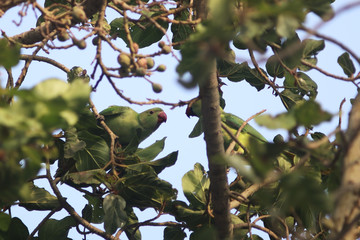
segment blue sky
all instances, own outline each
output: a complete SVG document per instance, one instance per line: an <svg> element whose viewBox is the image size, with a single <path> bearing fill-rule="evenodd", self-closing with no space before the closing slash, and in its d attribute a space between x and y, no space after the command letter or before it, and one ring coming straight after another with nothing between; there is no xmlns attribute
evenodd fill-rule
<svg viewBox="0 0 360 240"><path fill-rule="evenodd" d="M202 136L190 140L188 136L198 119L186 117L184 107L172 110L165 106L161 106L168 115L168 122L160 127L152 136L142 143L143 148L167 135L166 147L159 157L164 156L173 151L179 150L178 162L172 167L163 171L159 176L171 183L179 190L179 199L184 200L181 188L181 178L188 171L192 169L195 163L199 162L207 168L207 161L205 151L205 145ZM146 101L146 98L159 99L169 102L177 102L181 100L188 100L197 96L198 89L186 90L178 83L175 68L178 62L173 58L167 56L155 58L156 64L167 64L167 71L163 73L157 73L152 76L152 80L163 85L163 92L159 94L153 92L150 84L142 79L120 79L115 81L118 88L122 90L125 95L137 101ZM234 83L225 80L227 85L222 88L227 105L225 111L230 112L245 119L266 108L266 113L275 114L285 111L279 99L273 95L271 89L265 89L258 93L255 88L249 86L246 82ZM347 98L343 110L343 127L346 127L347 115L350 108L349 99L356 95L356 88L350 83L329 78L313 70L308 73L318 84L318 93L317 101L321 103L323 108L334 114L338 113L339 106L342 99ZM359 20L360 5L338 15L331 21L322 25L318 31L342 42L360 55L360 47L359 43L360 35L357 24ZM80 66L91 73L94 66L93 61L95 54L92 44L89 40L87 50L79 50L75 47L67 51L57 50L51 51L50 55L43 53L40 54L56 59L67 67ZM30 67L27 78L22 87L31 87L38 82L50 78L66 79L65 73L49 65L34 61ZM130 105L117 96L105 78L100 84L96 92L92 93L92 98L99 111L111 105ZM345 51L327 41L325 50L318 55L318 66L332 73L345 76L337 62L337 57ZM17 14L18 9L13 9L0 18L0 29L4 31L11 36L34 27L34 13L29 9L27 19L20 27L16 27L11 21L20 18ZM41 213L29 212L21 208L14 208L12 212L13 216L20 216L28 226L30 233L47 213ZM61 188L71 204L80 212L86 201L78 194L62 184ZM144 240L157 239L162 239L162 228L150 227L141 228ZM106 65L110 67L117 67L116 54L109 47L104 47L103 58ZM335 116L332 121L322 125L315 130L328 134L335 129L338 120ZM271 131L258 126L256 127L269 141L280 131ZM312 14L307 20L306 25L311 28L317 25L321 20ZM343 6L356 1L344 0L334 2L335 11ZM156 215L152 210L139 214L141 220L146 220ZM238 60L249 59L247 52L238 50L236 52ZM0 82L3 86L7 78L5 70L0 69ZM15 80L24 62L20 62L18 67L14 69ZM131 105L138 112L151 107ZM154 51L155 45L140 51L144 53ZM53 217L57 218L66 217L66 213L62 211ZM48 183L39 180L36 184L48 188ZM119 38L116 42L117 46L126 47ZM107 15L110 21L115 16L110 10ZM76 30L72 31L77 37L82 35ZM100 239L95 236L91 236L87 239ZM161 217L160 221L169 218ZM91 84L95 84L96 80L92 80ZM250 125L257 126L252 121ZM359 65L354 64L358 70ZM72 232L71 236L77 236Z"/></svg>

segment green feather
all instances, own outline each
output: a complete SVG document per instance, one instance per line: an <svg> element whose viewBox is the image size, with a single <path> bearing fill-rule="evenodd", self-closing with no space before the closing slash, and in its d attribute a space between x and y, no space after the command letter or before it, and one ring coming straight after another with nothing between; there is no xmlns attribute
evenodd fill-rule
<svg viewBox="0 0 360 240"><path fill-rule="evenodd" d="M249 151L254 140L258 143L266 143L267 141L257 130L247 123L243 128L238 138L239 142L245 147L247 151ZM224 125L228 128L234 136L238 130L244 122L244 120L230 113L227 113L222 110L221 115L221 120ZM198 100L192 104L187 111L188 116L195 116L199 117L201 122L201 100ZM233 139L231 137L223 128L222 130L224 140L224 144L225 150L229 146ZM189 137L195 137L201 134L203 128L197 124L197 125L192 132ZM240 152L244 152L244 150L240 148L237 144L234 149Z"/></svg>
<svg viewBox="0 0 360 240"><path fill-rule="evenodd" d="M153 108L145 111L139 114L135 111L129 107L117 106L111 106L99 113L104 116L105 122L112 131L118 136L118 140L120 144L125 145L129 144L132 139L139 132L139 142L141 142L151 135L158 128L162 122L166 121L166 115L161 108Z"/></svg>

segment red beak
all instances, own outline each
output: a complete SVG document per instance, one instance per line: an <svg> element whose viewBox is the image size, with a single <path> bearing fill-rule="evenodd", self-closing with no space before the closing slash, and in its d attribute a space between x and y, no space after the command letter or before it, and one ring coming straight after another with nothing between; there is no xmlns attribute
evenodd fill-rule
<svg viewBox="0 0 360 240"><path fill-rule="evenodd" d="M160 123L160 124L167 121L167 116L165 112L163 111L159 113L158 116L158 123Z"/></svg>

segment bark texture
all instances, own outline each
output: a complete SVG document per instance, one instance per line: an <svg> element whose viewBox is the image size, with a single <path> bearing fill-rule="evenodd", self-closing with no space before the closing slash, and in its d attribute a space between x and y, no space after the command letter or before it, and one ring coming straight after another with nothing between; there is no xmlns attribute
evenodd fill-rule
<svg viewBox="0 0 360 240"><path fill-rule="evenodd" d="M360 170L360 94L358 94L353 104L351 112L350 112L348 128L345 134L345 141L346 149L343 162L343 170L342 181L336 204L336 208L334 212L333 220L335 231L335 233L332 239L353 240L357 238L357 226L360 219L360 176L359 178Z"/></svg>
<svg viewBox="0 0 360 240"><path fill-rule="evenodd" d="M230 220L229 197L229 189L227 177L227 167L223 164L219 164L219 162L215 160L225 154L221 126L221 110L219 104L219 94L215 58L209 67L210 72L207 80L204 84L200 86L200 93L202 97L202 110L204 133L206 144L207 154L209 165L210 188L211 200L215 224L218 234L218 239L230 239L232 230Z"/></svg>

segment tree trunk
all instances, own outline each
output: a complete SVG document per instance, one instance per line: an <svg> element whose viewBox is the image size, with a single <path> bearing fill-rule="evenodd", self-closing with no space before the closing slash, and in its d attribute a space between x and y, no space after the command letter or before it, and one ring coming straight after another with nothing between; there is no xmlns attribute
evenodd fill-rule
<svg viewBox="0 0 360 240"><path fill-rule="evenodd" d="M216 68L216 62L214 58L209 67L210 72L207 80L200 87L200 94L202 98L202 110L204 133L204 137L206 142L207 154L209 165L210 189L211 201L215 224L218 235L218 239L229 239L231 235L231 227L229 207L229 190L227 176L227 169L225 165L219 163L218 158L225 154L221 126L221 110L219 104L219 95Z"/></svg>
<svg viewBox="0 0 360 240"><path fill-rule="evenodd" d="M348 129L345 134L345 144L346 148L344 156L342 181L338 196L336 203L336 208L334 212L333 221L336 234L334 234L333 239L350 240L356 239L357 235L357 224L360 219L360 180L359 176L360 170L360 95L359 93L354 102L349 118L349 124Z"/></svg>

